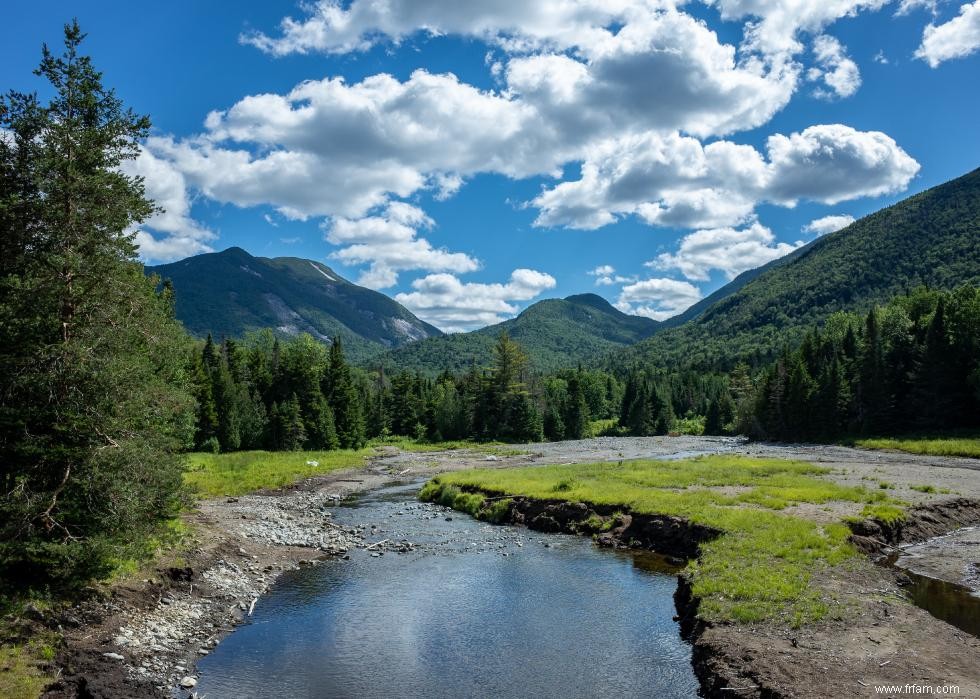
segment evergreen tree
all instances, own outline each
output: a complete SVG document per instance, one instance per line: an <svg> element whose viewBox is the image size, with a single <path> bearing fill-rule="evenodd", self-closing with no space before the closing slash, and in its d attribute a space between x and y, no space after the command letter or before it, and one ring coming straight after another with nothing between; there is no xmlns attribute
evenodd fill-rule
<svg viewBox="0 0 980 699"><path fill-rule="evenodd" d="M65 27L65 52L58 58L45 47L38 73L54 88L50 104L41 107L35 95L12 93L0 99L0 126L8 135L0 140L0 215L3 258L0 267L0 395L0 574L30 585L80 580L107 572L115 547L130 544L176 510L181 484L182 459L175 452L191 445L193 408L185 362L186 336L172 316L170 298L156 291L157 280L144 277L130 230L154 211L140 180L123 175L119 165L138 154L139 141L148 134L149 121L124 108L80 49L84 36L75 22Z"/></svg>
<svg viewBox="0 0 980 699"><path fill-rule="evenodd" d="M581 439L588 435L589 415L582 384L577 371L568 382L568 395L563 418L566 439Z"/></svg>
<svg viewBox="0 0 980 699"><path fill-rule="evenodd" d="M339 336L334 338L330 349L325 391L333 410L338 440L343 449L357 449L363 446L365 439L364 417L358 394L352 380L350 369L345 360Z"/></svg>

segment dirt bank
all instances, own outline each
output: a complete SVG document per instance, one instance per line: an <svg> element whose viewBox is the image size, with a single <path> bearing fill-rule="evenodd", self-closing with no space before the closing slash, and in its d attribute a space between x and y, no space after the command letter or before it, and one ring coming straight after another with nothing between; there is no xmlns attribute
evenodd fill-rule
<svg viewBox="0 0 980 699"><path fill-rule="evenodd" d="M186 518L195 530L192 547L157 563L154 569L105 588L75 610L41 617L40 623L62 629L66 644L57 659L61 676L48 692L49 697L120 697L169 696L182 679L194 680L194 663L247 615L251 603L286 570L330 556L343 556L345 548L365 545L362 532L339 529L330 523L330 509L340 498L402 478L417 478L455 469L683 456L704 453L739 453L816 461L831 467L834 481L875 487L876 481L888 481L889 493L922 506L956 497L980 497L980 462L828 447L747 444L732 438L607 438L515 447L519 452L497 457L466 451L415 453L386 449L364 469L310 479L281 491L201 502ZM717 680L708 687L722 696L873 696L872 682L962 683L961 696L980 695L980 646L977 641L905 602L896 573L861 560L841 578L817 571L815 580L839 600L841 618L799 631L776 627L714 626L692 630L696 664ZM679 545L673 555L689 556L697 540L683 531L685 524L667 519L657 522L619 522L618 541L663 542L670 531ZM816 507L803 516L838 519L852 510ZM922 493L911 488L919 484L933 484L951 494Z"/></svg>

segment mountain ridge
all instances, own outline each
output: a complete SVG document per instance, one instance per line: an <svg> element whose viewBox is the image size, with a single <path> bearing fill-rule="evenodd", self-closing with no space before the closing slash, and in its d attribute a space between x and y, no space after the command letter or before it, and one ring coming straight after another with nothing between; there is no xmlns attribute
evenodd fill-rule
<svg viewBox="0 0 980 699"><path fill-rule="evenodd" d="M283 335L294 335L304 331L325 342L339 335L353 358L373 356L391 347L442 334L440 330L420 319L386 295L351 283L328 266L315 261L296 257L257 258L238 246L219 252L202 254L169 264L146 267L146 271L172 283L175 291L175 313L191 334L202 337L209 333L221 337L241 337L250 331L270 328Z"/></svg>

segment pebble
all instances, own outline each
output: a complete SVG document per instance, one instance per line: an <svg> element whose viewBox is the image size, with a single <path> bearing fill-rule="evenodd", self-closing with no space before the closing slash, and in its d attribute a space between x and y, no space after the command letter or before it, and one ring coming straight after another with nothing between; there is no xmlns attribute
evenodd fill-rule
<svg viewBox="0 0 980 699"><path fill-rule="evenodd" d="M185 689L189 689L195 687L197 683L196 679L190 676L185 676L179 683L181 687Z"/></svg>
<svg viewBox="0 0 980 699"><path fill-rule="evenodd" d="M103 653L103 657L112 660L119 661L123 661L125 657L120 654L112 652Z"/></svg>

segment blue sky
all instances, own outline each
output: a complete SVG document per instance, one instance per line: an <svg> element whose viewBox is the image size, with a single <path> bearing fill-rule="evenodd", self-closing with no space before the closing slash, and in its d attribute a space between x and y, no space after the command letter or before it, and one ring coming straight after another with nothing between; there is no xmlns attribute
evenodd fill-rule
<svg viewBox="0 0 980 699"><path fill-rule="evenodd" d="M824 232L980 165L980 3L919 0L582 0L578 2L495 0L467 3L434 0L259 2L83 3L39 1L8 6L0 32L0 74L5 89L45 91L33 74L41 43L59 44L62 24L75 15L89 35L85 48L126 103L154 120L153 136L128 171L145 176L149 193L168 209L137 233L147 262L160 262L236 245L262 256L295 255L323 261L348 278L393 295L425 319L447 330L468 329L506 318L542 298L594 291L627 311L662 319L680 311L741 271L765 263Z"/></svg>

